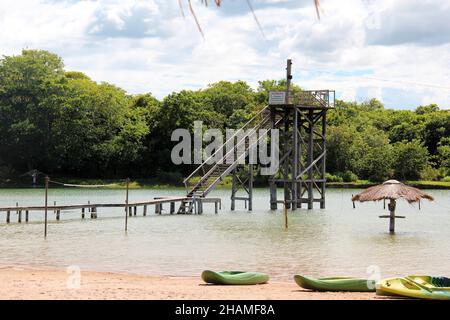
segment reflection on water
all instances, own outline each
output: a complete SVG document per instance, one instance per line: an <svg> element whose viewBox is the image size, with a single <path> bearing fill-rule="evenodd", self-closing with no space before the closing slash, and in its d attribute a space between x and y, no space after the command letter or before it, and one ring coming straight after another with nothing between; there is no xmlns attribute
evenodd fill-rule
<svg viewBox="0 0 450 320"><path fill-rule="evenodd" d="M317 276L349 275L366 276L370 266L379 266L382 276L392 276L412 273L421 274L450 275L450 191L430 191L436 199L435 203L422 202L422 210L401 201L397 211L408 218L396 220L397 235L388 235L388 220L377 218L384 213L382 203L372 203L356 204L356 209L352 209L351 196L359 190L327 190L327 209L308 211L304 209L289 213L289 229L285 230L282 210L274 212L269 210L268 190L258 189L255 193L253 214L244 211L242 203L237 204L241 211L231 212L229 208L229 190L217 190L211 195L223 198L223 210L215 216L213 203L205 205L205 214L201 216L154 215L152 212L145 218L139 210L138 216L129 219L129 232L124 234L124 209L99 209L99 218L95 220L81 220L79 211L62 212L62 221L56 222L52 211L49 227L49 237L44 241L43 232L42 213L31 212L30 223L5 225L5 213L0 213L0 264L21 264L65 267L78 264L83 269L153 274L184 275L198 275L204 269L256 270L270 273L274 279L288 280L297 272ZM90 202L122 202L126 193L122 190L91 190L55 189L50 192L50 203L65 204L77 204ZM43 203L43 190L35 189L0 190L0 206L14 206L17 200L21 205ZM183 195L183 190L131 190L130 201L140 201L163 195ZM14 223L17 219L14 212L11 219Z"/></svg>

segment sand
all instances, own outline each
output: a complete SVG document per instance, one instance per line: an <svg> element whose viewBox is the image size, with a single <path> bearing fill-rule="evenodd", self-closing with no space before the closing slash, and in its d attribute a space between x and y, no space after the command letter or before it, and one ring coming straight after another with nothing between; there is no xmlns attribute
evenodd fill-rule
<svg viewBox="0 0 450 320"><path fill-rule="evenodd" d="M35 299L42 300L67 299L72 300L85 299L89 300L96 299L181 299L185 300L210 299L224 300L233 299L239 300L243 299L256 300L277 300L344 299L358 300L363 299L381 299L373 293L320 293L303 290L293 282L281 282L271 281L267 284L254 286L219 286L207 285L198 277L149 276L145 275L82 271L77 278L77 270L72 275L64 269L6 266L0 268L0 299Z"/></svg>

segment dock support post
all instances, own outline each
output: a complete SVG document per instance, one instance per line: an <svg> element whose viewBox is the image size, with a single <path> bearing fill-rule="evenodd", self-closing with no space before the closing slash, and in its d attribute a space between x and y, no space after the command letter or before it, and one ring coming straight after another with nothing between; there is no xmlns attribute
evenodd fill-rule
<svg viewBox="0 0 450 320"><path fill-rule="evenodd" d="M46 239L47 233L47 228L48 216L47 218L48 212L48 190L49 178L47 175L45 178L45 223L44 236Z"/></svg>
<svg viewBox="0 0 450 320"><path fill-rule="evenodd" d="M325 210L326 206L325 200L326 201L325 195L326 189L326 154L327 150L326 141L326 110L325 110L323 111L322 112L322 142L321 140L322 147L322 151L325 155L322 160L321 173L321 179L323 180L321 186L321 195L320 208Z"/></svg>
<svg viewBox="0 0 450 320"><path fill-rule="evenodd" d="M235 201L236 203L235 197L237 189L236 186L237 181L236 176L236 169L234 169L232 175L232 183L231 200L231 211L235 211Z"/></svg>
<svg viewBox="0 0 450 320"><path fill-rule="evenodd" d="M174 214L175 212L175 202L170 202L170 214Z"/></svg>
<svg viewBox="0 0 450 320"><path fill-rule="evenodd" d="M18 212L18 223L21 223L22 221L22 212L20 209Z"/></svg>
<svg viewBox="0 0 450 320"><path fill-rule="evenodd" d="M85 219L85 208L82 208L81 214L81 218L84 219Z"/></svg>
<svg viewBox="0 0 450 320"><path fill-rule="evenodd" d="M59 221L60 219L60 210L57 210L56 213L56 220Z"/></svg>
<svg viewBox="0 0 450 320"><path fill-rule="evenodd" d="M93 219L97 219L97 207L93 207L92 210L92 215Z"/></svg>
<svg viewBox="0 0 450 320"><path fill-rule="evenodd" d="M10 211L7 211L6 218L6 223L8 223L9 225L10 221Z"/></svg>
<svg viewBox="0 0 450 320"><path fill-rule="evenodd" d="M275 182L274 181L270 181L270 209L273 210L277 210L277 187Z"/></svg>
<svg viewBox="0 0 450 320"><path fill-rule="evenodd" d="M143 216L146 216L147 214L147 205L144 205L143 208Z"/></svg>
<svg viewBox="0 0 450 320"><path fill-rule="evenodd" d="M134 206L134 216L138 215L137 214L137 206Z"/></svg>
<svg viewBox="0 0 450 320"><path fill-rule="evenodd" d="M157 203L156 205L155 203L155 213L161 215L162 211L162 205L161 203Z"/></svg>
<svg viewBox="0 0 450 320"><path fill-rule="evenodd" d="M29 222L29 210L26 210L25 213L25 222Z"/></svg>
<svg viewBox="0 0 450 320"><path fill-rule="evenodd" d="M215 214L218 214L218 203L219 202L215 201Z"/></svg>
<svg viewBox="0 0 450 320"><path fill-rule="evenodd" d="M308 137L307 146L308 150L307 159L307 165L309 169L307 173L308 175L308 181L307 185L308 191L308 210L312 210L313 208L314 194L313 196L314 188L314 182L313 184L314 175L313 177L314 171L313 163L314 157L313 153L314 151L314 125L313 123L314 119L314 115L313 110L309 110L308 119L309 117L308 130Z"/></svg>
<svg viewBox="0 0 450 320"><path fill-rule="evenodd" d="M16 211L17 216L18 214L18 221L20 224L21 220L21 217L19 215L19 211L17 208ZM16 202L16 208L19 207L18 206L18 202Z"/></svg>
<svg viewBox="0 0 450 320"><path fill-rule="evenodd" d="M127 178L126 181L126 191L125 208L125 231L127 231L128 223L128 214L129 206L128 208L129 198L129 178Z"/></svg>
<svg viewBox="0 0 450 320"><path fill-rule="evenodd" d="M249 173L248 192L248 210L251 211L252 211L253 207L253 164L249 164Z"/></svg>
<svg viewBox="0 0 450 320"><path fill-rule="evenodd" d="M198 213L199 215L203 214L203 203L202 198L199 198L198 201Z"/></svg>

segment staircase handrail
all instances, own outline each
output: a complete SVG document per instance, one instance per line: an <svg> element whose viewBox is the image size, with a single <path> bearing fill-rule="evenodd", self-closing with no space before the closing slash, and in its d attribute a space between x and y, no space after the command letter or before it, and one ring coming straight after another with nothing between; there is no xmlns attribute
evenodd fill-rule
<svg viewBox="0 0 450 320"><path fill-rule="evenodd" d="M197 174L199 170L221 150L227 145L227 143L236 137L238 133L239 133L251 123L259 116L265 111L268 109L268 105L261 110L253 117L233 134L226 142L221 145L221 147L216 150L215 151L211 156L200 164L188 177L183 180L183 183L186 185L189 180L196 174Z"/></svg>

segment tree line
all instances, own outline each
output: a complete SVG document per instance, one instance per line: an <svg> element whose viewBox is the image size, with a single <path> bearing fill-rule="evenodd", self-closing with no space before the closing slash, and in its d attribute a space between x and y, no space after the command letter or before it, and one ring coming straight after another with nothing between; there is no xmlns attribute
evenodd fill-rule
<svg viewBox="0 0 450 320"><path fill-rule="evenodd" d="M62 59L53 53L40 50L24 50L20 55L2 57L0 64L0 179L12 179L32 169L37 169L48 174L66 177L93 178L156 178L169 183L179 183L194 167L173 165L170 158L172 146L171 133L175 128L187 128L192 130L194 121L203 121L204 126L223 129L240 127L268 102L268 90L284 90L285 81L267 80L261 81L256 91L243 81L232 82L220 81L200 90L184 90L170 94L159 101L151 94L130 95L119 87L106 83L97 83L81 72L66 71ZM337 101L336 108L328 113L327 156L328 181L383 180L392 177L403 180L450 180L450 112L435 105L420 106L413 110L386 110L381 102L374 99L363 103ZM297 85L292 90L301 90Z"/></svg>

